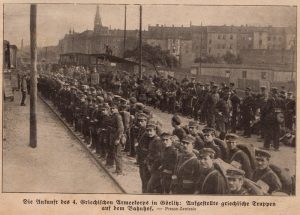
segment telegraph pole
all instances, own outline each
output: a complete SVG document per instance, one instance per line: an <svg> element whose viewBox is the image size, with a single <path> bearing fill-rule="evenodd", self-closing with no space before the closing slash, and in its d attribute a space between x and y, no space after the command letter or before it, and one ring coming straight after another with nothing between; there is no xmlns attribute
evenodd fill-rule
<svg viewBox="0 0 300 215"><path fill-rule="evenodd" d="M123 58L125 58L126 44L126 35L127 31L126 33L127 27L127 5L125 5L125 13L124 17L125 15L124 20L124 42L123 46L124 44L123 51L124 49L123 54Z"/></svg>
<svg viewBox="0 0 300 215"><path fill-rule="evenodd" d="M31 82L30 91L30 147L35 148L37 147L37 122L36 115L37 93L37 43L36 28L37 5L33 3L30 7L30 35L31 57L31 79L30 84Z"/></svg>
<svg viewBox="0 0 300 215"><path fill-rule="evenodd" d="M139 34L139 76L141 80L142 78L142 5L140 5L140 19Z"/></svg>

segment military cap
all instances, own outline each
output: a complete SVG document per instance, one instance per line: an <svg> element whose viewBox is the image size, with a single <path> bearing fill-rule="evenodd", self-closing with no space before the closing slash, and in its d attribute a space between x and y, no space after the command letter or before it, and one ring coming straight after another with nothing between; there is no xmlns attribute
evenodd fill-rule
<svg viewBox="0 0 300 215"><path fill-rule="evenodd" d="M145 108L144 107L143 112L149 116L151 114L151 110L147 109L149 108Z"/></svg>
<svg viewBox="0 0 300 215"><path fill-rule="evenodd" d="M199 150L199 156L201 157L209 155L210 156L211 154L214 158L215 152L213 149L209 148L201 148L203 149Z"/></svg>
<svg viewBox="0 0 300 215"><path fill-rule="evenodd" d="M231 178L243 178L245 175L245 171L244 171L241 169L236 168L232 167L233 168L228 168L226 171L226 177Z"/></svg>
<svg viewBox="0 0 300 215"><path fill-rule="evenodd" d="M274 112L277 113L282 113L283 112L282 109L278 108L274 108Z"/></svg>
<svg viewBox="0 0 300 215"><path fill-rule="evenodd" d="M210 81L211 86L212 85L215 85L215 82L214 81Z"/></svg>
<svg viewBox="0 0 300 215"><path fill-rule="evenodd" d="M191 121L188 123L188 127L197 127L198 125L199 124L195 121Z"/></svg>
<svg viewBox="0 0 300 215"><path fill-rule="evenodd" d="M234 141L238 139L239 137L235 134L231 133L227 133L229 134L226 134L225 139L230 141Z"/></svg>
<svg viewBox="0 0 300 215"><path fill-rule="evenodd" d="M91 92L92 91L93 91L97 90L93 87L90 87Z"/></svg>
<svg viewBox="0 0 300 215"><path fill-rule="evenodd" d="M144 113L140 113L137 115L137 119L140 120L147 120L148 119L148 115Z"/></svg>
<svg viewBox="0 0 300 215"><path fill-rule="evenodd" d="M193 144L194 143L196 139L194 139L196 138L191 135L188 135L186 136L181 140L184 145L184 143Z"/></svg>
<svg viewBox="0 0 300 215"><path fill-rule="evenodd" d="M136 108L141 110L144 109L144 104L140 103L136 103L135 106L136 104Z"/></svg>
<svg viewBox="0 0 300 215"><path fill-rule="evenodd" d="M212 86L213 90L214 89L218 88L218 85L214 84Z"/></svg>
<svg viewBox="0 0 300 215"><path fill-rule="evenodd" d="M114 95L114 99L120 99L121 97L122 96L116 95Z"/></svg>
<svg viewBox="0 0 300 215"><path fill-rule="evenodd" d="M100 96L98 96L96 97L98 101L102 103L103 101L104 103L104 98Z"/></svg>
<svg viewBox="0 0 300 215"><path fill-rule="evenodd" d="M202 130L203 133L207 133L210 132L215 133L215 129L213 128L208 127L204 127Z"/></svg>
<svg viewBox="0 0 300 215"><path fill-rule="evenodd" d="M146 126L147 129L151 129L149 128L153 129L151 128L156 129L157 127L157 123L153 120L149 120Z"/></svg>
<svg viewBox="0 0 300 215"><path fill-rule="evenodd" d="M129 102L125 99L121 97L120 100L120 102L125 103Z"/></svg>
<svg viewBox="0 0 300 215"><path fill-rule="evenodd" d="M272 155L268 152L264 150L259 149L255 149L255 156L258 157L263 157L270 158L271 156Z"/></svg>
<svg viewBox="0 0 300 215"><path fill-rule="evenodd" d="M232 82L228 85L232 86L235 86L235 83Z"/></svg>
<svg viewBox="0 0 300 215"><path fill-rule="evenodd" d="M129 102L134 104L135 102L136 104L137 100L135 97L131 97L130 99L129 97Z"/></svg>
<svg viewBox="0 0 300 215"><path fill-rule="evenodd" d="M207 83L206 82L204 86L209 87L207 86L211 86Z"/></svg>
<svg viewBox="0 0 300 215"><path fill-rule="evenodd" d="M266 88L266 86L261 86L260 88L263 90L267 89Z"/></svg>
<svg viewBox="0 0 300 215"><path fill-rule="evenodd" d="M289 95L290 95L294 94L291 92L286 93Z"/></svg>
<svg viewBox="0 0 300 215"><path fill-rule="evenodd" d="M251 88L250 87L246 87L246 91L251 91Z"/></svg>
<svg viewBox="0 0 300 215"><path fill-rule="evenodd" d="M172 136L169 132L165 132L161 134L161 138L171 138Z"/></svg>
<svg viewBox="0 0 300 215"><path fill-rule="evenodd" d="M105 104L102 104L100 108L103 109L110 109L110 107L108 103L103 103Z"/></svg>
<svg viewBox="0 0 300 215"><path fill-rule="evenodd" d="M182 124L181 123L181 120L179 116L177 115L173 115L172 120L174 122L178 125Z"/></svg>
<svg viewBox="0 0 300 215"><path fill-rule="evenodd" d="M285 90L281 90L280 93L281 94L286 94L286 91Z"/></svg>
<svg viewBox="0 0 300 215"><path fill-rule="evenodd" d="M272 92L277 93L278 93L278 88L276 87L272 87L271 90Z"/></svg>
<svg viewBox="0 0 300 215"><path fill-rule="evenodd" d="M222 89L225 91L229 91L231 89L227 86L226 86Z"/></svg>

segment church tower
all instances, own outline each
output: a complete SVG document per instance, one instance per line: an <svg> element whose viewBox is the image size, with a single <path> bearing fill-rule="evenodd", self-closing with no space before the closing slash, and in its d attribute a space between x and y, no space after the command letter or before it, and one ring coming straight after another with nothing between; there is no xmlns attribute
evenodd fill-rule
<svg viewBox="0 0 300 215"><path fill-rule="evenodd" d="M94 33L100 33L102 28L102 23L99 11L99 6L97 6L96 15L95 14L94 25Z"/></svg>

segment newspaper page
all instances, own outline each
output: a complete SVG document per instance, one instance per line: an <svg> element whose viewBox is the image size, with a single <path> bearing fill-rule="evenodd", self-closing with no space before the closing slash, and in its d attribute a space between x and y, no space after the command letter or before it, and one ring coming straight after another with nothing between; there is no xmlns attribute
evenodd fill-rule
<svg viewBox="0 0 300 215"><path fill-rule="evenodd" d="M0 214L11 215L83 214L88 215L113 214L258 214L299 214L299 185L296 172L299 168L297 160L297 110L298 26L298 1L216 1L174 1L101 0L97 1L49 1L1 1L3 47L1 62L2 130Z"/></svg>

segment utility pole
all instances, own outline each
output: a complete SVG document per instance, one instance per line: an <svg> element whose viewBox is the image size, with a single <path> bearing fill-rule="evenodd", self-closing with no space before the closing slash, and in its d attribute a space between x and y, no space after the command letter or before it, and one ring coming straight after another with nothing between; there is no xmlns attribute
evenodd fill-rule
<svg viewBox="0 0 300 215"><path fill-rule="evenodd" d="M199 74L201 74L202 67L201 69L202 65L202 47L203 35L202 22L201 25L201 32L200 47L200 53L199 66L199 70L197 72L197 82L199 78Z"/></svg>
<svg viewBox="0 0 300 215"><path fill-rule="evenodd" d="M139 78L142 79L142 5L140 5L140 19L139 34Z"/></svg>
<svg viewBox="0 0 300 215"><path fill-rule="evenodd" d="M126 44L126 35L127 31L126 33L127 27L127 5L125 5L125 12L124 17L125 15L124 20L124 42L123 46L124 44L123 51L123 58L125 58Z"/></svg>
<svg viewBox="0 0 300 215"><path fill-rule="evenodd" d="M35 148L37 147L37 122L36 115L37 93L37 44L36 23L37 23L36 19L37 13L37 5L33 3L30 7L30 35L31 57L31 79L30 84L31 82L30 91L30 147Z"/></svg>

